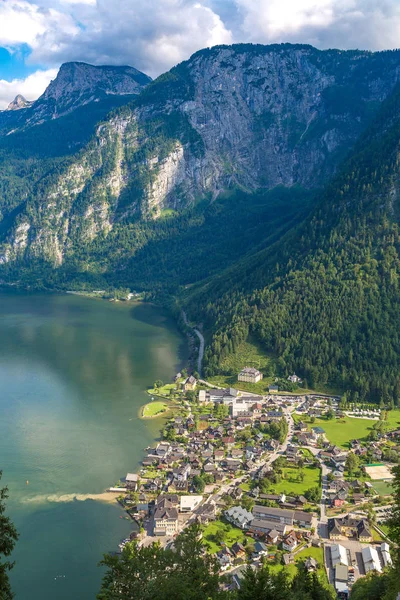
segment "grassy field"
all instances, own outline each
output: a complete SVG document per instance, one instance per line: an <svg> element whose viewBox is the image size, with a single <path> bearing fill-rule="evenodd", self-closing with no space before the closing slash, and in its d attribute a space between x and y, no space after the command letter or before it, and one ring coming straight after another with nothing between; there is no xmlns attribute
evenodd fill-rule
<svg viewBox="0 0 400 600"><path fill-rule="evenodd" d="M177 385L174 383L168 383L170 384L166 384L159 388L151 388L147 390L148 394L154 396L160 396L168 398L172 397L177 395Z"/></svg>
<svg viewBox="0 0 400 600"><path fill-rule="evenodd" d="M320 470L313 467L304 467L302 470L305 479L301 482L299 475L300 471L298 467L283 467L282 480L277 484L272 485L269 493L274 493L278 494L283 493L287 495L303 495L305 491L313 487L320 487Z"/></svg>
<svg viewBox="0 0 400 600"><path fill-rule="evenodd" d="M157 416L163 413L168 409L168 405L166 403L159 401L155 401L149 403L144 406L142 412L142 416L145 418L149 418Z"/></svg>
<svg viewBox="0 0 400 600"><path fill-rule="evenodd" d="M373 487L379 495L385 496L386 495L391 495L393 492L393 488L389 482L383 481L371 481Z"/></svg>
<svg viewBox="0 0 400 600"><path fill-rule="evenodd" d="M316 418L314 423L310 423L310 418L302 416L296 415L296 421L302 420L308 424L310 429L313 427L319 426L323 428L327 438L331 443L344 448L348 448L350 440L355 438L362 440L366 438L371 430L374 423L375 422L370 420L347 417L329 420L323 417L319 418Z"/></svg>
<svg viewBox="0 0 400 600"><path fill-rule="evenodd" d="M241 543L247 538L241 529L235 527L228 523L220 520L215 521L210 523L203 529L203 540L206 544L210 553L218 552L222 546L213 539L217 531L222 531L224 534L224 542L229 548L237 541Z"/></svg>
<svg viewBox="0 0 400 600"><path fill-rule="evenodd" d="M387 422L389 431L390 430L394 430L400 428L400 410L391 410L393 411L388 411L388 417Z"/></svg>
<svg viewBox="0 0 400 600"><path fill-rule="evenodd" d="M329 585L324 567L323 550L322 548L318 548L310 547L311 548L306 548L295 554L295 563L299 563L306 560L309 556L315 558L318 562L319 566L317 572L319 578L325 585ZM293 579L297 572L297 568L296 564L291 564L287 566L279 565L269 565L271 571L276 573L284 569L287 574L288 574L290 579Z"/></svg>

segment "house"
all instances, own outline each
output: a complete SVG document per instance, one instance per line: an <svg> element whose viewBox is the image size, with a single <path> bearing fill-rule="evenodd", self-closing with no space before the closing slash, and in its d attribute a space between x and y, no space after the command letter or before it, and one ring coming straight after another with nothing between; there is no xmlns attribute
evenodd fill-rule
<svg viewBox="0 0 400 600"><path fill-rule="evenodd" d="M304 565L305 569L309 572L314 572L317 570L318 566L318 562L315 558L311 557L308 557L305 562Z"/></svg>
<svg viewBox="0 0 400 600"><path fill-rule="evenodd" d="M288 445L286 451L286 455L289 460L295 460L298 455L299 455L299 448L298 448L294 446Z"/></svg>
<svg viewBox="0 0 400 600"><path fill-rule="evenodd" d="M336 567L336 565L340 565L349 566L349 561L347 551L345 547L339 544L335 544L330 547L331 561L333 567Z"/></svg>
<svg viewBox="0 0 400 600"><path fill-rule="evenodd" d="M383 542L380 547L381 552L382 560L384 567L390 566L392 565L392 561L390 553L390 549L389 545L385 542Z"/></svg>
<svg viewBox="0 0 400 600"><path fill-rule="evenodd" d="M183 512L193 512L196 507L200 504L203 498L203 496L199 495L198 496L194 495L188 495L186 496L181 496L180 499L180 511Z"/></svg>
<svg viewBox="0 0 400 600"><path fill-rule="evenodd" d="M294 511L276 508L255 505L253 508L253 516L257 519L261 519L274 522L281 523L292 526L294 519Z"/></svg>
<svg viewBox="0 0 400 600"><path fill-rule="evenodd" d="M282 544L282 548L287 551L292 552L297 546L297 540L295 535L294 532L291 532L283 539Z"/></svg>
<svg viewBox="0 0 400 600"><path fill-rule="evenodd" d="M192 375L191 375L185 380L184 385L184 391L194 391L196 387L197 383L197 382L196 378Z"/></svg>
<svg viewBox="0 0 400 600"><path fill-rule="evenodd" d="M176 480L180 482L183 481L187 481L189 475L191 471L191 466L187 463L182 466L178 468L173 470L173 475Z"/></svg>
<svg viewBox="0 0 400 600"><path fill-rule="evenodd" d="M178 497L174 495L161 495L157 500L154 515L154 527L153 532L155 536L170 535L174 535L178 530L178 512L176 508L178 501Z"/></svg>
<svg viewBox="0 0 400 600"><path fill-rule="evenodd" d="M249 523L253 520L253 516L250 512L243 508L239 506L234 506L226 510L224 514L227 520L239 528L244 529L248 527Z"/></svg>
<svg viewBox="0 0 400 600"><path fill-rule="evenodd" d="M254 545L254 550L253 555L252 555L254 559L258 560L262 557L268 555L268 547L263 543L264 542L256 541Z"/></svg>
<svg viewBox="0 0 400 600"><path fill-rule="evenodd" d="M221 569L221 570L225 570L229 568L231 566L233 559L233 555L228 547L225 547L219 551L216 555L216 557L220 565Z"/></svg>
<svg viewBox="0 0 400 600"><path fill-rule="evenodd" d="M244 549L243 545L238 542L235 542L230 549L231 551L237 559L241 558L245 558L246 554L245 547Z"/></svg>
<svg viewBox="0 0 400 600"><path fill-rule="evenodd" d="M288 554L284 554L283 557L283 561L285 566L287 566L291 564L294 564L294 555L290 553Z"/></svg>
<svg viewBox="0 0 400 600"><path fill-rule="evenodd" d="M294 374L289 376L287 380L295 384L298 383L302 383L302 381L300 377L298 377L294 372Z"/></svg>
<svg viewBox="0 0 400 600"><path fill-rule="evenodd" d="M284 524L266 520L264 519L258 519L254 518L251 522L248 527L250 532L261 534L270 534L270 532L274 532L274 536L277 532L279 535L285 535L287 526Z"/></svg>
<svg viewBox="0 0 400 600"><path fill-rule="evenodd" d="M360 542L368 542L372 541L372 535L369 528L368 522L364 519L359 519L346 515L345 517L339 518L332 518L328 519L328 529L329 539L338 540L348 537L354 537L358 538Z"/></svg>
<svg viewBox="0 0 400 600"><path fill-rule="evenodd" d="M238 381L252 383L256 383L260 381L263 377L262 373L256 369L251 367L244 367L240 372L238 375Z"/></svg>
<svg viewBox="0 0 400 600"><path fill-rule="evenodd" d="M139 478L137 474L127 473L125 480L127 489L131 491L136 491L138 487Z"/></svg>
<svg viewBox="0 0 400 600"><path fill-rule="evenodd" d="M216 513L215 504L212 502L208 502L208 503L201 505L196 512L197 521L203 524L207 524L211 521L216 520Z"/></svg>
<svg viewBox="0 0 400 600"><path fill-rule="evenodd" d="M299 525L300 527L311 528L313 516L312 513L301 511L294 511L294 518L293 516L294 523Z"/></svg>
<svg viewBox="0 0 400 600"><path fill-rule="evenodd" d="M378 553L375 547L367 546L362 549L362 557L364 565L365 571L367 573L371 571L375 571L381 574L382 570Z"/></svg>
<svg viewBox="0 0 400 600"><path fill-rule="evenodd" d="M276 544L279 538L279 532L275 529L271 529L267 535L268 542L272 544Z"/></svg>

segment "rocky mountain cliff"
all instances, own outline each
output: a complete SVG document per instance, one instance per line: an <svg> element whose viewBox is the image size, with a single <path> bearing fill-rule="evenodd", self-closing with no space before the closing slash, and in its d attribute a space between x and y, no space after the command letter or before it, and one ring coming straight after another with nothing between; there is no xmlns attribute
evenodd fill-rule
<svg viewBox="0 0 400 600"><path fill-rule="evenodd" d="M20 94L18 94L14 99L14 100L9 103L7 108L6 110L10 111L19 110L23 108L27 108L32 105L32 102L27 100Z"/></svg>
<svg viewBox="0 0 400 600"><path fill-rule="evenodd" d="M58 266L74 254L76 247L92 243L99 235L104 237L119 224L142 218L158 218L169 208L180 212L201 199L214 199L221 193L236 189L252 192L278 186L318 188L332 175L387 96L392 92L400 78L400 52L319 51L309 46L284 44L271 46L247 45L223 46L200 51L146 87L133 103L119 110L98 126L95 136L83 151L48 173L32 190L23 209L10 221L4 233L1 262L43 260ZM91 71L74 64L67 66L32 109L39 116L44 101L51 107L55 101L58 114L89 98L94 99L94 89L106 93Z"/></svg>
<svg viewBox="0 0 400 600"><path fill-rule="evenodd" d="M43 94L35 102L28 102L19 94L5 111L0 111L0 134L6 134L53 119L58 118L92 102L98 102L109 96L127 96L139 94L145 86L151 82L151 78L134 68L127 66L116 67L112 66L94 66L89 64L77 62L71 62L62 64L55 79L49 85ZM18 115L8 112L18 110Z"/></svg>

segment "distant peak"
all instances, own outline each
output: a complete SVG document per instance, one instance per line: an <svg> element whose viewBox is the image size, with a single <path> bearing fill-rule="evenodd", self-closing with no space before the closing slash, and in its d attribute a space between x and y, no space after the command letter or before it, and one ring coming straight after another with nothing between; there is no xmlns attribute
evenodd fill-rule
<svg viewBox="0 0 400 600"><path fill-rule="evenodd" d="M18 94L14 99L12 102L10 102L6 110L17 110L31 106L32 102L31 101L27 101L21 94Z"/></svg>

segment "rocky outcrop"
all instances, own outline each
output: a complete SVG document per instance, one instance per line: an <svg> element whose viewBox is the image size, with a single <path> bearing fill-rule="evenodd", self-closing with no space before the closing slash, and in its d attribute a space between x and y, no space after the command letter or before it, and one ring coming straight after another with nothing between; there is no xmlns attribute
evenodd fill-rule
<svg viewBox="0 0 400 600"><path fill-rule="evenodd" d="M10 102L6 110L8 111L12 111L19 110L23 108L27 108L31 106L34 102L26 100L21 94L18 94L14 99L12 102Z"/></svg>
<svg viewBox="0 0 400 600"><path fill-rule="evenodd" d="M21 215L10 231L2 260L42 256L58 265L73 250L74 244L91 242L99 233L107 234L116 222L140 215L144 218L157 218L164 208L184 209L203 197L214 198L222 191L239 188L249 191L284 186L319 187L333 174L382 103L391 93L400 77L400 52L320 51L309 46L284 44L271 46L247 45L224 46L203 50L146 87L135 102L121 109L98 128L92 142L61 171L46 192L38 201L41 209L33 216ZM99 68L70 62L60 70L60 74L33 108L40 115L40 106L52 106L52 115L57 116L77 105L111 93L131 93L146 82L143 75L131 69ZM21 243L20 223L30 227Z"/></svg>
<svg viewBox="0 0 400 600"><path fill-rule="evenodd" d="M56 78L49 85L43 94L35 102L28 102L20 94L9 105L6 111L0 111L0 134L5 135L16 132L41 123L64 116L85 105L115 96L126 96L128 102L129 97L137 95L151 82L151 78L131 66L96 66L79 62L70 62L62 64ZM18 115L12 114L18 110Z"/></svg>

